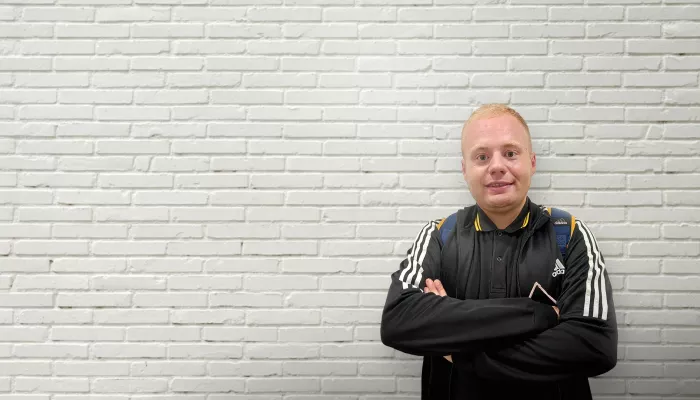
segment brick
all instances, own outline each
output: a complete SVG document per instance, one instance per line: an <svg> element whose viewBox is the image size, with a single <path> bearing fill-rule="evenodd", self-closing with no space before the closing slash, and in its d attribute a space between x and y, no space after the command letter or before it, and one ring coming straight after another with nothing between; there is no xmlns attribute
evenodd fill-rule
<svg viewBox="0 0 700 400"><path fill-rule="evenodd" d="M581 86L586 87L602 87L619 86L621 82L621 76L617 73L552 73L548 75L547 84L551 87L577 87Z"/></svg>
<svg viewBox="0 0 700 400"><path fill-rule="evenodd" d="M376 393L391 393L396 390L396 386L394 378L362 378L358 377L346 378L337 378L323 378L322 385L324 392L333 393L357 393L359 388L359 392Z"/></svg>
<svg viewBox="0 0 700 400"><path fill-rule="evenodd" d="M320 354L320 346L315 344L252 344L247 346L246 347L246 354L248 358L252 360L261 359L305 359L318 358Z"/></svg>
<svg viewBox="0 0 700 400"><path fill-rule="evenodd" d="M627 16L628 20L633 21L637 20L644 21L654 20L658 21L675 20L685 20L689 19L696 20L700 19L698 12L700 12L700 7L696 6L650 6L632 6L627 9Z"/></svg>
<svg viewBox="0 0 700 400"><path fill-rule="evenodd" d="M621 40L614 40L553 40L551 44L551 54L623 54L624 42Z"/></svg>
<svg viewBox="0 0 700 400"><path fill-rule="evenodd" d="M667 70L697 70L700 65L700 56L665 56L664 60Z"/></svg>
<svg viewBox="0 0 700 400"><path fill-rule="evenodd" d="M393 90L365 90L360 93L360 98L362 103L374 105L390 104L401 105L427 105L434 104L435 100L435 96L433 92L429 91L413 91L403 90L399 91ZM377 126L360 126L358 129L358 136L362 136L363 132L367 132L372 128L377 128ZM394 127L396 131L403 130L407 127L400 127L389 125L385 125L385 131L391 132ZM407 135L411 135L412 130L408 129ZM421 127L413 127L409 126L408 128L419 128ZM414 129L413 132L417 132L419 129ZM379 129L375 129L376 132L380 132ZM427 136L432 136L429 132ZM396 137L403 136L397 134Z"/></svg>
<svg viewBox="0 0 700 400"><path fill-rule="evenodd" d="M283 363L283 370L285 375L298 376L353 376L357 375L357 363L346 361L332 361L324 360L322 361L287 361Z"/></svg>
<svg viewBox="0 0 700 400"><path fill-rule="evenodd" d="M370 22L383 22L396 21L397 17L397 9L394 7L330 7L323 10L323 17L324 21L347 21Z"/></svg>
<svg viewBox="0 0 700 400"><path fill-rule="evenodd" d="M547 54L547 41L528 41L524 40L514 41L506 41L502 42L498 41L478 41L478 40L473 43L475 49L474 53L478 55L532 55L540 55Z"/></svg>
<svg viewBox="0 0 700 400"><path fill-rule="evenodd" d="M221 56L210 56L206 58L206 69L210 71L226 71L230 70L235 71L273 71L278 68L279 62L276 57L264 56L251 57Z"/></svg>
<svg viewBox="0 0 700 400"><path fill-rule="evenodd" d="M361 324L378 323L381 319L381 309L324 309L322 315L322 323L330 325L338 324L342 325L353 324L351 325Z"/></svg>
<svg viewBox="0 0 700 400"><path fill-rule="evenodd" d="M433 62L433 69L436 71L506 71L507 60L502 57L482 57L474 58L436 57Z"/></svg>
<svg viewBox="0 0 700 400"><path fill-rule="evenodd" d="M300 292L290 294L286 299L286 304L291 307L298 308L335 307L354 307L358 306L358 297L356 293L330 292L309 293ZM333 272L327 269L317 272ZM348 272L346 271L338 271L341 272Z"/></svg>
<svg viewBox="0 0 700 400"><path fill-rule="evenodd" d="M665 160L665 164L664 169L668 172L696 172L700 171L700 161L696 159L690 158L669 158Z"/></svg>
<svg viewBox="0 0 700 400"><path fill-rule="evenodd" d="M396 77L396 88L467 88L469 81L469 76L465 74L442 74L436 75L429 75L411 74L401 75Z"/></svg>
<svg viewBox="0 0 700 400"><path fill-rule="evenodd" d="M662 176L653 175L629 176L628 180L630 189L648 189L652 188L665 189L683 188L692 189L697 187L698 182L700 182L700 175L694 174L684 174L680 175L668 175L663 177L666 179L658 179Z"/></svg>
<svg viewBox="0 0 700 400"><path fill-rule="evenodd" d="M249 207L246 216L248 221L320 221L320 212L318 208L304 207L284 208L262 207Z"/></svg>
<svg viewBox="0 0 700 400"><path fill-rule="evenodd" d="M662 61L660 57L646 56L630 56L626 57L602 56L592 56L585 59L586 69L590 71L640 71L649 70L656 71L660 69Z"/></svg>
<svg viewBox="0 0 700 400"><path fill-rule="evenodd" d="M290 138L306 138L329 137L355 137L356 128L354 124L334 123L323 124L322 123L310 123L284 124L283 131L285 137ZM322 93L328 93L324 91L318 93L318 95L312 93L311 96L314 97L320 97ZM298 99L310 99L311 97L305 95Z"/></svg>
<svg viewBox="0 0 700 400"><path fill-rule="evenodd" d="M639 155L660 155L660 156L673 154L674 155L689 155L698 154L700 151L700 142L678 141L641 141L627 143L627 154L632 156Z"/></svg>
<svg viewBox="0 0 700 400"><path fill-rule="evenodd" d="M398 42L398 53L404 55L451 54L472 54L472 46L471 42L462 40L442 40L438 41L430 40L402 40Z"/></svg>
<svg viewBox="0 0 700 400"><path fill-rule="evenodd" d="M350 58L316 58L312 61L306 58L288 57L282 58L282 71L327 71L334 72L353 71L355 68L355 61Z"/></svg>
<svg viewBox="0 0 700 400"><path fill-rule="evenodd" d="M649 157L639 158L632 158L616 157L612 158L602 157L591 157L588 162L588 167L591 172L607 172L614 170L617 172L635 172L639 173L650 172L657 172L661 171L663 167L661 158L653 158Z"/></svg>
<svg viewBox="0 0 700 400"><path fill-rule="evenodd" d="M595 7L579 7L573 6L559 7L555 6L550 8L550 20L555 21L601 21L622 20L624 15L624 7L620 6L615 6L605 7L601 6Z"/></svg>
<svg viewBox="0 0 700 400"><path fill-rule="evenodd" d="M210 23L205 26L205 34L210 38L267 38L282 37L282 27L278 25L258 23L254 24L238 23Z"/></svg>
<svg viewBox="0 0 700 400"><path fill-rule="evenodd" d="M274 325L281 324L286 326L291 325L317 325L320 320L320 312L313 310L294 310L287 309L283 310L250 310L246 311L246 321L248 325ZM283 337L284 333L280 332L280 336Z"/></svg>
<svg viewBox="0 0 700 400"><path fill-rule="evenodd" d="M299 40L291 42L287 41L264 41L258 40L248 44L248 48L247 49L249 54L261 54L265 55L270 54L284 54L307 55L311 55L318 54L320 47L320 41Z"/></svg>
<svg viewBox="0 0 700 400"><path fill-rule="evenodd" d="M473 16L475 21L513 21L526 20L528 21L547 20L547 9L543 7L514 7L510 8L496 7L475 7Z"/></svg>
<svg viewBox="0 0 700 400"><path fill-rule="evenodd" d="M361 207L363 208L349 207L345 208L339 207L327 207L329 208L324 208L323 215L324 220L331 222L342 222L367 221L371 222L388 221L394 221L396 218L394 210L383 208Z"/></svg>
<svg viewBox="0 0 700 400"><path fill-rule="evenodd" d="M316 327L300 328L286 327L280 329L280 340L286 342L348 342L352 341L353 336L352 327L326 327L314 328Z"/></svg>
<svg viewBox="0 0 700 400"><path fill-rule="evenodd" d="M494 73L490 74L482 73L473 74L471 85L474 87L492 87L496 86L507 87L544 87L544 75L541 73Z"/></svg>
<svg viewBox="0 0 700 400"><path fill-rule="evenodd" d="M559 23L551 23L541 24L535 23L521 24L515 23L511 25L511 31L514 38L583 38L585 35L585 27L583 24Z"/></svg>
<svg viewBox="0 0 700 400"><path fill-rule="evenodd" d="M697 86L698 82L698 74L682 73L666 73L662 74L646 73L625 73L623 76L625 86L632 87L680 87L684 86L688 87Z"/></svg>
<svg viewBox="0 0 700 400"><path fill-rule="evenodd" d="M662 108L640 107L641 108L627 109L626 112L626 119L629 121L639 121L662 122L671 121L676 122L693 121L699 118L700 114L700 107L688 108Z"/></svg>
<svg viewBox="0 0 700 400"><path fill-rule="evenodd" d="M328 55L390 55L396 52L397 45L394 41L386 40L372 40L352 41L330 40L324 40L321 46L321 53Z"/></svg>
<svg viewBox="0 0 700 400"><path fill-rule="evenodd" d="M357 24L348 23L336 24L293 24L285 24L283 27L283 34L285 37L298 38L357 38L358 34L358 29Z"/></svg>
<svg viewBox="0 0 700 400"><path fill-rule="evenodd" d="M341 188L345 189L350 188L395 188L398 184L398 176L395 174L333 174L333 175L325 177L324 181L327 188Z"/></svg>
<svg viewBox="0 0 700 400"><path fill-rule="evenodd" d="M596 23L587 25L587 31L588 37L597 38L627 38L650 37L661 37L661 24L645 22L647 23Z"/></svg>
<svg viewBox="0 0 700 400"><path fill-rule="evenodd" d="M246 16L249 21L254 22L278 22L301 21L320 21L321 19L322 9L317 7L296 7L274 8L261 7L257 8L250 8L247 12Z"/></svg>
<svg viewBox="0 0 700 400"><path fill-rule="evenodd" d="M391 87L391 77L386 74L364 74L360 75L356 74L337 74L324 74L320 76L319 83L319 87L324 88L384 88Z"/></svg>
<svg viewBox="0 0 700 400"><path fill-rule="evenodd" d="M588 193L588 199L590 204L596 206L635 206L662 205L661 191L636 191L634 192L602 192Z"/></svg>
<svg viewBox="0 0 700 400"><path fill-rule="evenodd" d="M467 23L461 24L456 24L442 23L435 26L435 38L457 38L461 39L472 38L506 38L509 36L508 31L508 26L504 24L490 24L486 23L474 24Z"/></svg>
<svg viewBox="0 0 700 400"><path fill-rule="evenodd" d="M662 346L628 346L627 352L627 356L629 360L654 361L676 360L680 361L687 360L697 360L700 356L700 351L697 347L691 346L675 346L666 345Z"/></svg>
<svg viewBox="0 0 700 400"><path fill-rule="evenodd" d="M326 344L322 345L321 352L322 356L329 358L345 358L349 357L358 358L391 358L394 354L395 350L387 347L381 344L367 343L362 343L360 344ZM392 378L390 382L394 382Z"/></svg>
<svg viewBox="0 0 700 400"><path fill-rule="evenodd" d="M396 121L396 110L392 108L369 107L357 108L341 107L343 108L329 108L324 109L323 119L327 121Z"/></svg>
<svg viewBox="0 0 700 400"><path fill-rule="evenodd" d="M364 39L387 39L430 38L432 35L432 25L406 24L395 25L379 24L371 24L364 24L359 27L359 38Z"/></svg>
<svg viewBox="0 0 700 400"><path fill-rule="evenodd" d="M589 94L589 100L591 104L657 104L662 102L662 92L658 90L627 90L623 91L619 90L591 90Z"/></svg>
<svg viewBox="0 0 700 400"><path fill-rule="evenodd" d="M677 90L667 90L666 95L664 101L666 104L677 105L687 105L691 106L697 103L695 101L700 95L700 91L691 89L686 90L681 89Z"/></svg>
<svg viewBox="0 0 700 400"><path fill-rule="evenodd" d="M700 40L676 39L647 39L641 40L630 39L627 44L627 50L629 54L666 54L671 53L680 55L700 53Z"/></svg>
<svg viewBox="0 0 700 400"><path fill-rule="evenodd" d="M510 61L511 68L515 71L558 71L565 70L580 71L583 64L583 59L580 57L559 56L555 58L549 57L536 57L526 56L522 57L512 58Z"/></svg>

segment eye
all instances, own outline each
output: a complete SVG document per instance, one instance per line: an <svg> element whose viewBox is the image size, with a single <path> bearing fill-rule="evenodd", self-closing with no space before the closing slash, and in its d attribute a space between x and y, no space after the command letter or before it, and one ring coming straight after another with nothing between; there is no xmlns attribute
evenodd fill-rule
<svg viewBox="0 0 700 400"><path fill-rule="evenodd" d="M506 156L507 158L511 158L515 157L517 153L515 151L509 150L511 151L506 151Z"/></svg>
<svg viewBox="0 0 700 400"><path fill-rule="evenodd" d="M484 154L480 154L476 156L476 160L479 161L485 161L487 160L487 156Z"/></svg>

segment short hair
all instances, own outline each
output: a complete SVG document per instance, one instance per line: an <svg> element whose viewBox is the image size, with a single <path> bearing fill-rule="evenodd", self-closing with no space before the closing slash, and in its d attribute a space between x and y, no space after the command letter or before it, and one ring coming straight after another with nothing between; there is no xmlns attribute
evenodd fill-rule
<svg viewBox="0 0 700 400"><path fill-rule="evenodd" d="M528 125L522 116L514 109L504 104L493 103L489 104L485 104L479 107L475 110L464 124L462 132L462 141L464 136L464 132L469 124L474 121L492 118L504 115L508 115L512 116L524 127L528 137L530 148L532 151L532 140Z"/></svg>

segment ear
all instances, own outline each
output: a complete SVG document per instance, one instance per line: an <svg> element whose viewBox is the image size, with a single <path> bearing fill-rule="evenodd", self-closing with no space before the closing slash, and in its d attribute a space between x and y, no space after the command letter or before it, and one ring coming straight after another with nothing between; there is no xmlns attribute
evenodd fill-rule
<svg viewBox="0 0 700 400"><path fill-rule="evenodd" d="M465 180L466 183L467 181L466 166L464 158L462 158L461 161L461 168L464 180Z"/></svg>
<svg viewBox="0 0 700 400"><path fill-rule="evenodd" d="M534 153L532 153L531 158L531 167L532 165L531 172L531 176L534 175L534 174L536 170L536 154Z"/></svg>

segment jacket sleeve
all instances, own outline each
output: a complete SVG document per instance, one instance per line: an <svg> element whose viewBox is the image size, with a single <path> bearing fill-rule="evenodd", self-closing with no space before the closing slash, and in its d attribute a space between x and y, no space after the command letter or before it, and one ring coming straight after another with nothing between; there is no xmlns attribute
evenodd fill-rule
<svg viewBox="0 0 700 400"><path fill-rule="evenodd" d="M583 375L590 377L602 374L610 370L616 365L618 336L612 291L603 256L593 235L584 222L576 221L574 233L571 239L564 264L566 269L561 293L558 303L561 315L559 324L551 329L520 341L475 354L453 354L453 359L458 367L471 369L476 375L483 378L499 380L555 381Z"/></svg>
<svg viewBox="0 0 700 400"><path fill-rule="evenodd" d="M479 344L484 340L536 334L557 324L557 316L552 307L526 298L463 300L423 292L426 278L438 279L441 261L441 244L439 238L438 221L431 221L422 228L399 268L391 277L391 282L382 316L380 332L382 343L405 353L423 356L440 356L459 351L480 349Z"/></svg>

